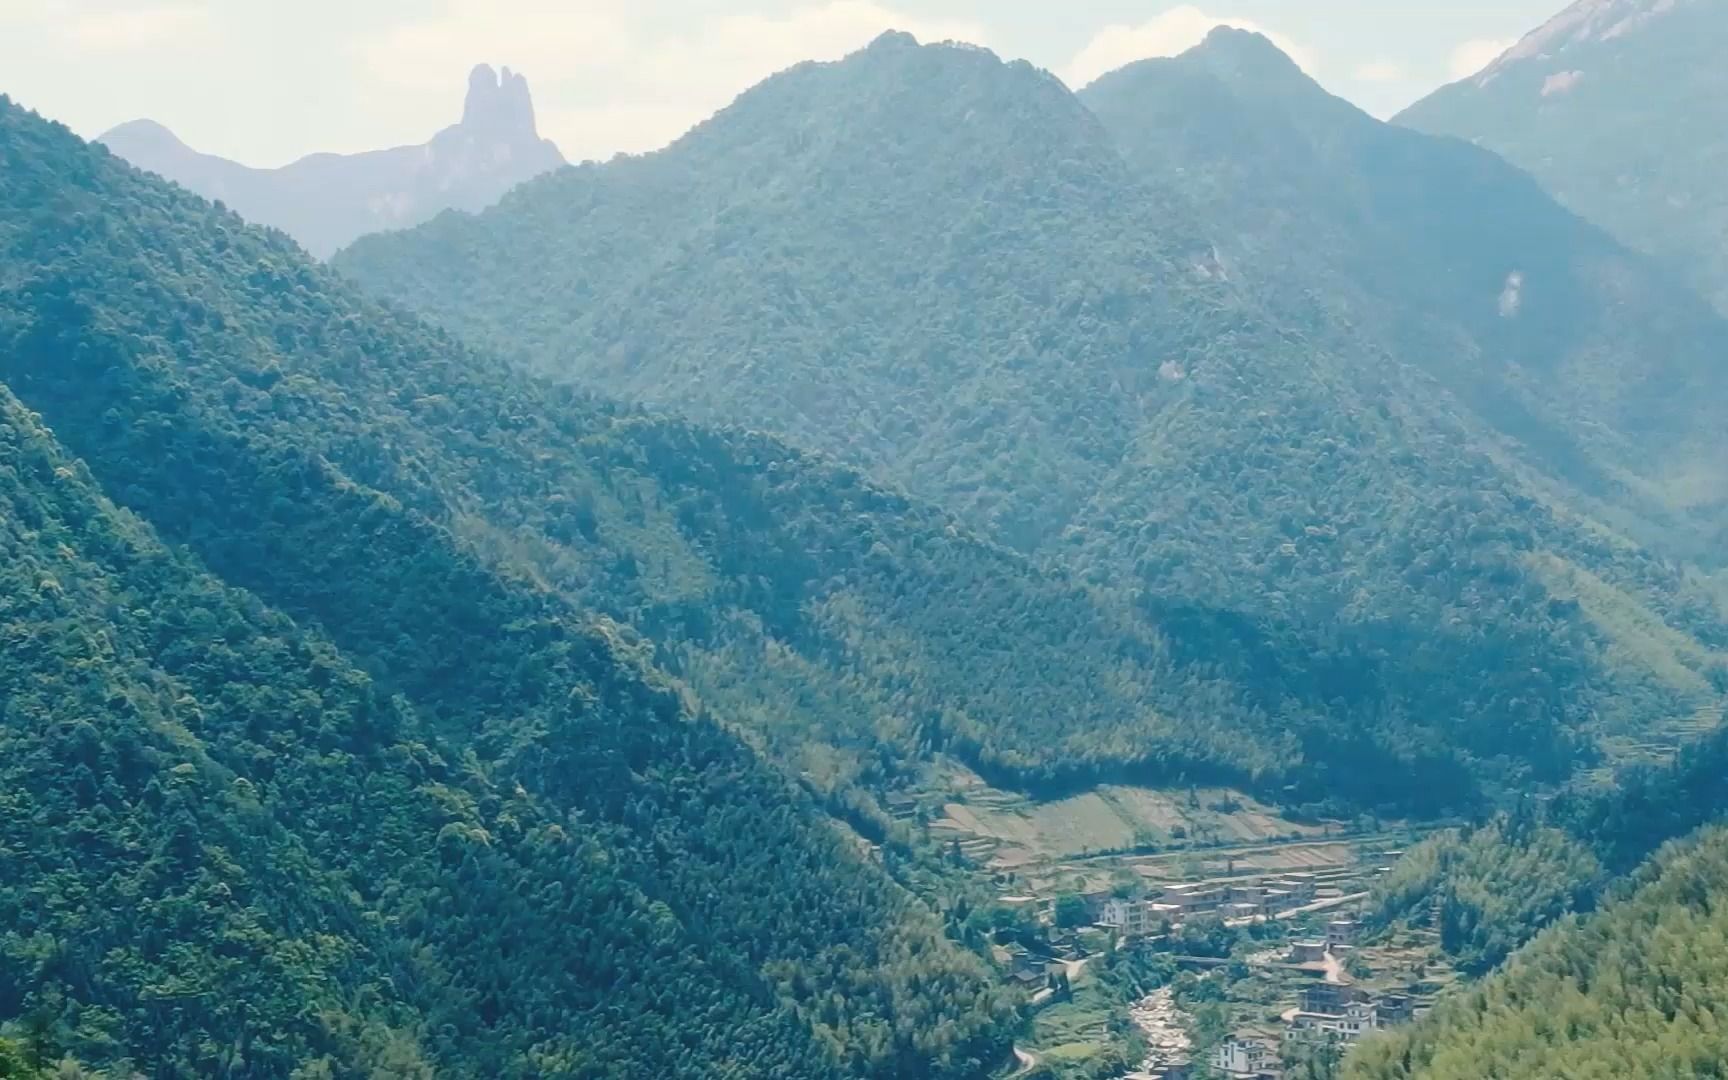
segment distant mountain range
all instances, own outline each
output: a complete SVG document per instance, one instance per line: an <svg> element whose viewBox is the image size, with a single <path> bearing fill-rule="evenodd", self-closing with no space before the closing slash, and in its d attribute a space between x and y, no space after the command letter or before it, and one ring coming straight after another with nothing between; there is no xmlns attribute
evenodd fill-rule
<svg viewBox="0 0 1728 1080"><path fill-rule="evenodd" d="M1582 0L1530 34L1481 73L1440 90L1407 110L1397 122L1425 131L1459 136L1493 150L1535 175L1564 204L1614 233L1624 244L1660 257L1675 273L1728 310L1728 122L1728 5L1716 0Z"/></svg>
<svg viewBox="0 0 1728 1080"><path fill-rule="evenodd" d="M1718 1073L1728 836L1668 848L1636 892L1606 883L1728 807L1728 365L1728 322L1626 224L1617 240L1487 148L1374 119L1324 91L1262 36L1221 29L1184 56L1129 65L1077 93L1032 65L891 32L852 56L777 74L661 153L558 169L519 76L476 69L463 121L421 146L254 171L191 151L154 124L127 125L103 148L0 98L0 1075L160 1076L986 1080L1011 1068L1027 1026L1094 1012L1071 992L1134 999L1166 977L1110 943L1038 1020L1004 976L1004 949L1047 937L1005 890L1087 888L1129 862L980 862L928 815L1033 799L1056 820L1120 785L1244 789L1302 817L1506 818L1420 842L1376 888L1373 919L1428 917L1461 971L1483 969L1559 919L1505 974L1358 1056L1355 1077ZM1701 3L1585 4L1503 62L1483 90L1548 57L1623 46L1700 12ZM1134 831L1136 849L1235 865L1235 852L1173 823ZM1119 1075L1109 1060L1049 1054L1026 1074ZM1555 99L1590 85L1582 64L1545 77Z"/></svg>
<svg viewBox="0 0 1728 1080"><path fill-rule="evenodd" d="M254 168L189 148L168 129L151 120L132 121L110 130L98 140L134 165L159 174L209 199L221 201L252 222L282 229L322 259L363 234L418 225L447 209L481 210L518 183L565 164L555 144L538 136L529 88L523 75L480 65L471 73L463 118L422 144L348 155L316 153L274 170Z"/></svg>
<svg viewBox="0 0 1728 1080"><path fill-rule="evenodd" d="M1319 297L1356 344L1397 358L1453 396L1530 481L1553 485L1640 539L1684 540L1694 552L1714 548L1728 503L1728 366L1728 323L1658 267L1560 205L1527 175L1489 151L1380 122L1323 90L1259 36L1225 29L1185 57L1140 62L1102 78L1079 95L1113 134L1139 174L1161 189L1180 191L1197 203L1228 262L1289 319L1301 319L1300 304Z"/></svg>
<svg viewBox="0 0 1728 1080"><path fill-rule="evenodd" d="M925 46L895 34L836 64L806 64L768 80L662 153L569 169L528 184L500 207L356 243L335 264L374 290L545 372L706 421L756 426L855 463L957 513L985 534L1134 602L1163 630L1179 658L1223 672L1313 746L1339 738L1370 757L1422 742L1565 773L1584 730L1659 726L1715 692L1728 639L1722 608L1667 562L1670 549L1709 550L1726 498L1724 323L1705 302L1564 209L1490 153L1382 124L1324 92L1262 37L1221 30L1183 59L1133 67L1077 95L1045 72L965 46Z"/></svg>

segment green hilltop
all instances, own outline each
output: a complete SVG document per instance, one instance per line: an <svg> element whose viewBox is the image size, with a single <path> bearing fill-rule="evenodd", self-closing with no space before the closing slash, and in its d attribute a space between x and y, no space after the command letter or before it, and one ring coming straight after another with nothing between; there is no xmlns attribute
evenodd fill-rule
<svg viewBox="0 0 1728 1080"><path fill-rule="evenodd" d="M1212 672L1282 732L1312 789L1339 791L1413 764L1449 791L1469 786L1445 759L1459 753L1467 774L1498 784L1558 779L1594 754L1595 735L1686 716L1721 681L1721 606L1676 562L1677 554L1707 547L1721 521L1711 456L1723 434L1704 408L1723 393L1710 342L1728 339L1719 318L1697 302L1652 290L1642 262L1548 201L1513 170L1385 126L1322 94L1267 43L1222 33L1147 88L1143 105L1134 68L1076 96L1043 71L978 49L920 45L897 34L835 64L801 64L751 92L661 153L568 169L525 186L480 216L446 215L424 228L362 240L334 261L366 287L550 375L709 422L745 423L851 464L955 512L964 522L1056 573L1072 575L1123 606L1165 641L1182 669ZM1417 164L1451 162L1462 175L1478 175L1484 201L1506 189L1541 218L1531 228L1566 245L1551 276L1532 270L1516 311L1499 312L1518 263L1504 246L1460 235L1439 267L1387 221L1364 223L1347 193L1313 207L1323 242L1244 201L1211 145L1160 125L1160 102L1209 93L1233 116L1273 96L1285 112L1270 112L1266 137L1300 144L1363 144L1363 151L1320 155L1342 178L1315 185L1326 193L1356 185L1384 217L1427 193L1411 185ZM1592 314L1605 304L1644 303L1655 327L1642 338ZM1688 425L1658 438L1653 415L1686 399ZM1698 465L1696 491L1681 498L1677 473Z"/></svg>

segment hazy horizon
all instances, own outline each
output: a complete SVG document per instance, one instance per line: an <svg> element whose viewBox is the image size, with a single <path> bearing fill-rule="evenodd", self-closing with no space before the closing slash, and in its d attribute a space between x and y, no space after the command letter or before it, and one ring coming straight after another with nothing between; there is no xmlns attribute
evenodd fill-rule
<svg viewBox="0 0 1728 1080"><path fill-rule="evenodd" d="M1177 4L1089 0L1059 6L1045 2L965 0L754 0L748 7L714 0L672 0L636 5L597 0L578 6L546 0L448 0L437 7L387 0L356 10L328 0L308 0L291 14L259 0L182 0L143 4L98 0L15 0L0 11L0 91L91 138L132 119L156 120L198 150L257 166L277 166L314 152L351 152L418 143L459 116L468 71L479 62L520 71L532 86L541 131L573 161L660 148L768 75L804 60L838 58L888 29L904 29L924 41L961 40L1048 68L1075 88L1132 60L1181 52L1218 24L1265 32L1329 90L1383 117L1479 67L1563 6L1560 0L1413 5L1392 12L1369 0L1241 0L1229 3ZM105 78L88 79L89 65L101 64Z"/></svg>

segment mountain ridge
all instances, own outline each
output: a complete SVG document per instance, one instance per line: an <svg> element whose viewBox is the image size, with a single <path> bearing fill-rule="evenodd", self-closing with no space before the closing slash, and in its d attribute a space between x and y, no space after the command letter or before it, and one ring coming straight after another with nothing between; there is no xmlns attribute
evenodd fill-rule
<svg viewBox="0 0 1728 1080"><path fill-rule="evenodd" d="M471 70L461 120L433 135L429 142L353 154L311 153L273 170L255 168L192 149L162 124L149 119L130 121L106 132L96 140L135 165L168 178L207 198L224 201L250 221L283 229L315 255L326 258L362 234L417 224L447 209L481 210L520 182L566 164L555 146L537 134L533 105L525 77L506 68L500 72L483 63Z"/></svg>
<svg viewBox="0 0 1728 1080"><path fill-rule="evenodd" d="M1216 34L1184 57L1140 62L1099 80L1081 93L1147 173L1207 192L1217 219L1233 218L1240 266L1277 258L1266 278L1330 273L1321 288L1355 298L1348 317L1383 337L1386 349L1410 357L1529 453L1533 466L1566 482L1647 542L1656 535L1644 519L1663 518L1666 533L1701 529L1691 547L1706 550L1728 504L1728 475L1707 465L1728 455L1709 409L1728 398L1728 324L1656 268L1550 201L1531 178L1485 151L1419 136L1370 118L1286 64L1273 85L1216 46L1250 39L1243 31ZM1308 253L1307 266L1290 262L1287 247ZM1276 48L1262 39L1256 58Z"/></svg>
<svg viewBox="0 0 1728 1080"><path fill-rule="evenodd" d="M46 1042L98 1067L178 1075L729 1076L982 1076L1006 1056L1014 1005L890 872L906 849L869 859L817 802L819 794L769 765L745 737L741 713L716 714L658 667L642 638L496 542L511 523L475 521L454 464L533 420L526 385L489 384L470 355L414 323L366 305L286 239L134 169L0 98L0 165L8 229L0 237L0 508L0 633L9 644L0 689L8 798L0 801L0 912L32 932L0 939L0 1016L34 1015ZM461 404L497 416L493 425L434 424L417 437L372 398L378 379L420 409L447 409L392 377L411 353L432 382L440 370L468 373ZM622 527L607 507L562 508L572 532ZM592 429L589 448L628 473L632 449ZM643 563L671 561L640 540Z"/></svg>
<svg viewBox="0 0 1728 1080"><path fill-rule="evenodd" d="M664 152L568 170L525 187L492 211L358 242L334 263L375 292L539 370L658 408L771 431L950 508L974 528L1131 604L1152 625L1166 628L1175 657L1255 688L1255 706L1333 752L1332 764L1385 749L1384 732L1428 725L1435 742L1552 765L1588 752L1584 717L1612 698L1621 720L1668 711L1664 679L1621 667L1611 632L1566 601L1576 581L1611 580L1630 610L1652 607L1720 646L1720 616L1657 558L1536 485L1512 445L1442 382L1444 352L1398 355L1394 342L1358 331L1359 316L1298 247L1277 252L1299 269L1275 289L1234 243L1242 224L1194 191L1133 164L1100 116L1049 75L980 51L893 39L836 63L803 65L759 85ZM1469 282L1475 320L1497 327L1508 266ZM1667 671L1682 697L1708 689L1695 666L1708 649ZM1524 327L1541 317L1547 276L1532 274ZM1442 674L1468 667L1483 678L1468 689Z"/></svg>
<svg viewBox="0 0 1728 1080"><path fill-rule="evenodd" d="M1719 135L1728 121L1728 81L1716 59L1728 35L1728 14L1710 0L1583 0L1529 34L1483 72L1438 90L1394 118L1400 125L1478 143L1530 172L1563 204L1609 231L1627 246L1653 256L1723 311L1728 309L1728 204L1717 181L1728 161L1728 144Z"/></svg>

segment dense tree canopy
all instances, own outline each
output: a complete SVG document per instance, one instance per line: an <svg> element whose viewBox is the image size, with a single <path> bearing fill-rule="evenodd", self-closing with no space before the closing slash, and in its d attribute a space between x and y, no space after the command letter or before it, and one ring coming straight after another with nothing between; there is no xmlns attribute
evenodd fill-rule
<svg viewBox="0 0 1728 1080"><path fill-rule="evenodd" d="M1205 220L1230 223L1216 238L1225 259L1283 319L1312 321L1302 309L1319 303L1351 332L1337 349L1379 349L1421 373L1468 410L1475 432L1634 536L1719 559L1705 542L1728 502L1728 432L1718 419L1728 403L1728 326L1704 301L1558 203L1526 174L1479 147L1379 122L1323 89L1259 34L1220 28L1201 46L1177 58L1141 61L1104 77L1080 93L1143 179L1188 194Z"/></svg>
<svg viewBox="0 0 1728 1080"><path fill-rule="evenodd" d="M519 376L413 321L368 304L285 243L92 153L80 188L68 186L52 155L71 150L19 145L9 198L21 227L0 240L21 272L0 316L10 346L0 371L78 453L100 465L108 488L170 536L253 584L276 568L258 563L247 531L213 526L243 511L227 493L254 481L235 472L239 461L296 497L301 467L377 492L460 539L471 556L526 576L640 631L660 647L658 657L712 703L763 733L821 787L864 776L880 781L934 747L951 750L987 769L1034 778L1098 766L1222 770L1248 781L1287 765L1277 733L1244 737L1262 718L1216 677L1192 667L1178 673L1158 635L1067 579L967 533L946 516L763 437L716 431L621 410ZM333 582L337 556L292 550L293 560L320 559L304 580ZM127 205L127 216L103 217L107 205ZM297 595L291 608L327 598Z"/></svg>
<svg viewBox="0 0 1728 1080"><path fill-rule="evenodd" d="M961 47L923 48L892 34L862 54L767 82L664 154L560 172L496 211L361 245L340 263L372 288L440 318L480 349L362 294L282 238L128 167L0 98L0 1075L33 1075L61 1056L124 1076L976 1078L1007 1061L1017 1008L905 888L910 846L874 798L911 782L939 752L1040 791L1124 778L1252 785L1291 803L1421 812L1473 807L1596 761L1607 737L1657 728L1728 689L1722 603L1676 564L1639 543L1685 545L1718 529L1719 417L1687 412L1672 431L1651 422L1683 404L1720 403L1719 322L1685 297L1665 299L1637 261L1464 148L1386 132L1232 34L1089 93L1091 110L1047 74ZM1572 791L1540 822L1520 816L1419 846L1380 888L1382 920L1427 906L1462 968L1490 969L1540 928L1560 923L1475 995L1359 1059L1363 1076L1438 1075L1474 1059L1539 1070L1599 1068L1564 1044L1612 1036L1623 1075L1716 1069L1712 909L1728 843L1713 835L1589 921L1605 876L1712 817L1727 736L1604 796ZM1280 178L1275 200L1315 201L1312 227L1262 266L1285 221L1239 189L1242 164L1184 125L1194 114L1138 108L1142 93L1225 117L1338 183ZM1490 238L1384 227L1409 200L1413 174L1443 182L1454 221L1471 198L1514 192L1507 229ZM522 373L485 350L699 416L695 423L613 405ZM1515 239L1564 251L1542 273L1505 272ZM1185 951L1226 955L1223 924L1186 926ZM1564 1027L1528 1007L1572 978Z"/></svg>
<svg viewBox="0 0 1728 1080"><path fill-rule="evenodd" d="M685 702L632 635L518 564L487 557L448 489L385 479L434 467L353 437L360 427L302 425L307 442L286 437L293 414L363 415L364 398L338 396L295 370L294 358L368 366L402 354L390 322L323 292L329 282L287 245L126 168L54 127L0 101L0 329L6 368L86 451L74 459L34 415L0 387L0 773L0 1021L26 1018L79 1061L157 1076L976 1076L1005 1058L1013 1014L978 962L945 943L938 922L716 717ZM90 391L76 408L54 392L69 377ZM467 404L503 415L522 404L502 396ZM473 454L488 441L483 430L451 437Z"/></svg>
<svg viewBox="0 0 1728 1080"><path fill-rule="evenodd" d="M1521 425L1486 406L1559 397L1542 387L1579 386L1577 410L1611 401L1631 412L1675 334L1625 342L1592 317L1573 335L1548 336L1567 306L1594 311L1608 296L1577 286L1552 306L1533 275L1526 319L1508 330L1497 313L1509 249L1468 249L1464 267L1401 280L1398 316L1364 316L1326 287L1346 270L1309 266L1300 239L1280 253L1300 274L1257 265L1228 240L1265 222L1170 181L1126 152L1127 139L1047 74L961 46L923 47L895 34L839 63L804 65L766 82L664 152L563 171L521 188L494 210L361 241L334 263L366 285L522 362L625 396L723 422L746 422L830 453L951 508L988 534L1129 603L1179 667L1213 675L1239 692L1273 758L1299 762L1299 801L1327 792L1366 802L1466 803L1473 782L1554 781L1593 756L1592 733L1609 726L1644 728L1684 713L1711 693L1704 670L1728 641L1721 610L1673 566L1594 519L1650 500L1609 498L1637 484L1595 475L1628 459L1542 444L1564 409ZM1721 327L1701 304L1658 303L1639 263L1565 215L1514 175L1518 195L1542 207L1542 226L1611 261L1656 322ZM1369 118L1339 115L1312 85L1289 97L1292 109L1315 107L1323 139ZM1373 233L1364 248L1401 251L1410 237ZM1427 280L1469 282L1423 306ZM1457 366L1481 377L1470 389L1435 377ZM1673 355L1672 371L1701 371L1697 350ZM1511 356L1549 380L1520 384ZM1154 133L1144 141L1168 153L1187 149ZM1461 326L1459 310L1492 313Z"/></svg>
<svg viewBox="0 0 1728 1080"><path fill-rule="evenodd" d="M1516 1054L1530 1072L1492 1072L1487 1075L1599 1075L1583 1068L1590 1051L1547 1056L1560 1031L1587 1044L1689 1037L1684 1026L1661 1036L1635 1017L1608 1015L1663 998L1648 984L1605 984L1584 974L1579 987L1590 1000L1577 1010L1566 1000L1570 1027L1557 1029L1548 1018L1536 1019L1534 1032L1522 1027L1540 1007L1541 993L1513 999L1503 989L1532 986L1555 973L1556 955L1610 939L1631 938L1628 949L1644 947L1627 925L1657 919L1687 940L1662 939L1663 949L1717 949L1708 932L1669 908L1676 893L1648 888L1627 902L1624 894L1655 877L1671 885L1675 866L1684 867L1685 888L1722 889L1718 855L1728 847L1721 825L1728 808L1728 730L1719 726L1663 765L1639 764L1618 770L1609 783L1580 781L1540 811L1530 806L1481 828L1437 834L1413 848L1374 889L1373 922L1420 921L1439 926L1442 946L1467 973L1481 973L1505 961L1505 970L1463 1004L1438 1010L1394 1047L1373 1043L1356 1061L1361 1076L1464 1076L1463 1064L1485 1039L1503 1064ZM1671 1061L1649 1046L1614 1047L1600 1063L1601 1075L1712 1075L1723 1068L1715 1042L1684 1049ZM1682 968L1661 978L1698 981L1701 992L1713 994L1712 972ZM1580 924L1565 917L1593 911L1606 895L1620 901ZM1521 952L1514 951L1556 920L1565 926ZM1619 951L1602 959L1602 972L1618 960ZM1526 1012L1522 1018L1504 1015L1508 1008Z"/></svg>
<svg viewBox="0 0 1728 1080"><path fill-rule="evenodd" d="M1530 821L1503 820L1475 830L1451 830L1427 839L1408 852L1375 887L1371 903L1372 921L1383 925L1393 920L1422 918L1438 927L1441 946L1467 974L1481 974L1493 968L1543 928L1569 913L1590 910L1607 877L1589 849L1558 829L1539 826Z"/></svg>
<svg viewBox="0 0 1728 1080"><path fill-rule="evenodd" d="M1728 1046L1721 1034L1728 1015L1728 908L1719 899L1728 882L1728 834L1716 828L1663 854L1645 874L1643 885L1590 918L1569 920L1545 932L1494 977L1442 1005L1428 1020L1412 1029L1367 1040L1345 1063L1342 1074L1352 1080L1387 1080L1404 1077L1432 1080L1475 1080L1480 1077L1685 1078L1722 1075L1728 1068Z"/></svg>

